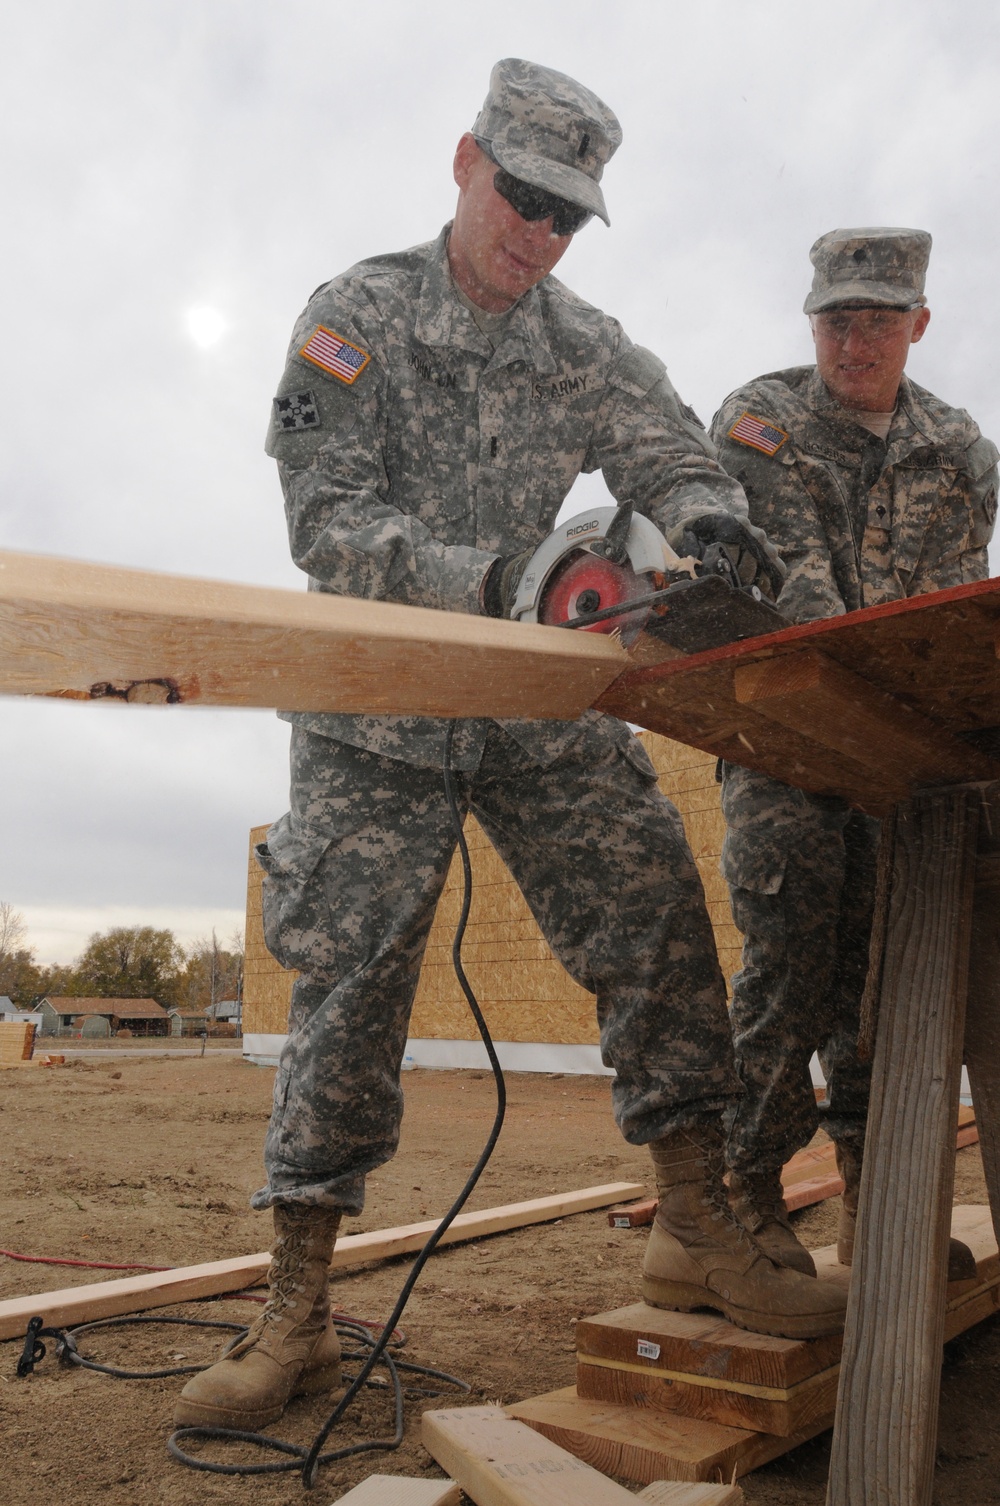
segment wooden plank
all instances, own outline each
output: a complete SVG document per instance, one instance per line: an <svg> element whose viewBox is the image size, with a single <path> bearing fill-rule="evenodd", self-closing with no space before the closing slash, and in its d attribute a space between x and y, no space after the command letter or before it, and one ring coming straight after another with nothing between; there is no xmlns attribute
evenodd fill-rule
<svg viewBox="0 0 1000 1506"><path fill-rule="evenodd" d="M742 1476L823 1430L822 1426L790 1439L645 1408L579 1399L573 1386L508 1406L509 1413L596 1468L643 1485L657 1479L715 1481Z"/></svg>
<svg viewBox="0 0 1000 1506"><path fill-rule="evenodd" d="M954 1163L952 1146L961 1067L978 809L974 791L955 790L910 801L897 812L896 852L858 1224L831 1461L828 1506L930 1506L934 1466Z"/></svg>
<svg viewBox="0 0 1000 1506"><path fill-rule="evenodd" d="M14 1298L0 1302L0 1340L23 1336L30 1316L41 1315L48 1326L71 1326L96 1318L119 1315L237 1290L263 1282L270 1262L269 1251L252 1255ZM457 1243L603 1207L644 1190L641 1184L620 1182L459 1215L442 1238L441 1245ZM331 1269L336 1270L418 1251L437 1224L436 1219L397 1228L344 1237L337 1242Z"/></svg>
<svg viewBox="0 0 1000 1506"><path fill-rule="evenodd" d="M796 654L739 666L733 675L736 699L785 726L802 733L883 775L888 772L901 797L916 783L927 784L996 777L994 763L894 697L868 683L866 679L816 651L807 649Z"/></svg>
<svg viewBox="0 0 1000 1506"><path fill-rule="evenodd" d="M745 1499L742 1489L735 1485L694 1484L674 1481L656 1481L637 1493L635 1499L644 1502L649 1506L741 1506Z"/></svg>
<svg viewBox="0 0 1000 1506"><path fill-rule="evenodd" d="M512 1419L499 1407L489 1406L424 1412L421 1433L423 1446L479 1506L633 1506L634 1495L535 1431Z"/></svg>
<svg viewBox="0 0 1000 1506"><path fill-rule="evenodd" d="M756 707L739 704L735 691L736 668L806 651L817 651L955 736L1000 727L1000 672L994 646L1000 615L1000 580L995 579L789 628L769 636L658 664L628 669L597 701L598 707L683 743L763 771L807 789L840 794L867 809L886 811L899 787L900 769L883 769L878 747L866 753L863 765L807 735L762 716ZM972 778L980 756L972 748L966 777ZM920 784L906 769L902 775L908 791Z"/></svg>
<svg viewBox="0 0 1000 1506"><path fill-rule="evenodd" d="M373 1475L338 1499L337 1506L460 1506L461 1490L455 1481L402 1476Z"/></svg>
<svg viewBox="0 0 1000 1506"><path fill-rule="evenodd" d="M156 703L222 704L320 711L509 717L577 718L627 664L626 652L609 637L305 591L297 592L146 572L31 555L0 553L0 693Z"/></svg>

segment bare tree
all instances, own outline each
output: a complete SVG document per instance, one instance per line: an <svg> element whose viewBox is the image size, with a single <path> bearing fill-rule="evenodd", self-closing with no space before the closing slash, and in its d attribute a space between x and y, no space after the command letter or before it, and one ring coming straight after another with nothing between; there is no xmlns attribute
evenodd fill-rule
<svg viewBox="0 0 1000 1506"><path fill-rule="evenodd" d="M22 949L27 933L27 928L22 915L7 901L0 901L0 962Z"/></svg>

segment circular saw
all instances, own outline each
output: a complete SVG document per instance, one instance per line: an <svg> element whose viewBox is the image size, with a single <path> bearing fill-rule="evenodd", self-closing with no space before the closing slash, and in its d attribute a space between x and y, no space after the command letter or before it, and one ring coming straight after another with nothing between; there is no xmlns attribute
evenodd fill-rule
<svg viewBox="0 0 1000 1506"><path fill-rule="evenodd" d="M627 504L594 508L565 521L544 540L524 568L511 614L513 619L618 636L629 647L644 630L688 654L779 629L785 623L780 613L762 598L759 588L742 586L733 558L723 544L710 544L702 558L679 557L653 522Z"/></svg>

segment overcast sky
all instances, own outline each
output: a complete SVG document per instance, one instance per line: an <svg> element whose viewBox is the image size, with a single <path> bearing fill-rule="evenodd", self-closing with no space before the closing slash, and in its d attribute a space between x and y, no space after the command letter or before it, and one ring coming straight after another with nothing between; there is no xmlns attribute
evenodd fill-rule
<svg viewBox="0 0 1000 1506"><path fill-rule="evenodd" d="M0 547L293 587L304 583L288 559L278 484L261 444L290 329L311 290L358 259L432 238L453 210L452 149L477 112L496 58L522 55L578 76L620 114L625 142L604 176L612 229L592 223L565 255L558 274L666 360L676 386L706 421L729 390L758 373L811 359L804 300L812 240L835 225L892 224L927 227L935 239L927 290L934 317L909 373L1000 437L997 355L998 7L979 0L946 8L939 0L756 0L608 0L393 3L377 0L36 0L6 12L0 70L3 129L3 421ZM70 961L93 930L120 923L171 925L185 941L216 927L225 936L243 917L248 829L286 808L287 728L267 712L146 709L0 699L0 755L6 799L0 851L0 894L24 913L41 959Z"/></svg>

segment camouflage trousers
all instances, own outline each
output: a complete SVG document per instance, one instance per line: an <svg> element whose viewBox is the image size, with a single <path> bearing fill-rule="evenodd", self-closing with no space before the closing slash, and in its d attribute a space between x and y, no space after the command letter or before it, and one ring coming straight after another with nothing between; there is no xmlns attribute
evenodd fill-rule
<svg viewBox="0 0 1000 1506"><path fill-rule="evenodd" d="M456 842L439 770L415 767L296 728L292 736L292 809L271 828L258 854L264 868L264 926L267 945L280 963L301 973L293 988L288 1039L280 1058L265 1152L268 1185L251 1200L258 1209L282 1200L314 1203L356 1213L363 1207L365 1175L395 1154L402 1111L400 1069L422 956ZM516 879L552 949L576 981L595 994L602 1060L615 1071L611 1104L625 1139L638 1144L722 1110L737 1091L724 986L700 882L677 812L659 791L653 767L638 741L590 734L543 768L499 726L491 723L478 767L455 775L461 808L473 812Z"/></svg>
<svg viewBox="0 0 1000 1506"><path fill-rule="evenodd" d="M821 1121L808 1063L817 1051L827 1084L827 1104L821 1120L833 1139L863 1142L870 1084L870 1064L859 1061L856 1051L860 1005L866 977L874 893L879 823L834 797L813 796L758 773L726 764L721 799L727 827L721 868L729 886L734 922L744 936L741 970L733 977L732 1020L737 1069L745 1090L732 1115L728 1153L729 1164L738 1172L775 1171L810 1139Z"/></svg>

